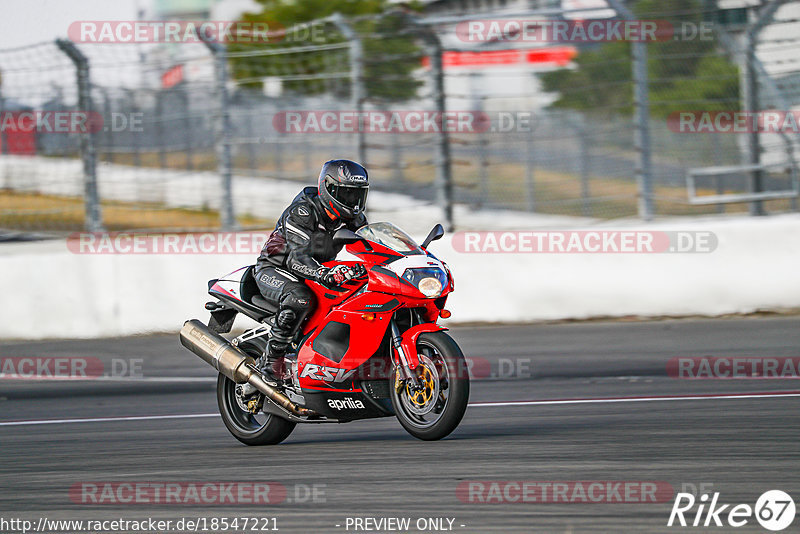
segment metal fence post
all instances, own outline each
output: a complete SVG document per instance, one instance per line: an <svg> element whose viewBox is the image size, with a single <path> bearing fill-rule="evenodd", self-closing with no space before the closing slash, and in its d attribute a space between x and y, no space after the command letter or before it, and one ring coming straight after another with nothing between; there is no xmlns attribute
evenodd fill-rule
<svg viewBox="0 0 800 534"><path fill-rule="evenodd" d="M525 153L526 153L525 182L525 200L528 211L532 212L536 212L535 174L535 131L532 125L527 133L525 143L526 148Z"/></svg>
<svg viewBox="0 0 800 534"><path fill-rule="evenodd" d="M218 157L218 171L222 180L222 204L220 208L221 224L222 229L228 231L235 230L237 226L234 212L232 186L232 159L231 155L232 133L230 114L230 105L227 84L227 51L224 45L216 41L211 40L208 36L201 34L201 38L212 53L215 64L215 78L217 95L220 107L217 125L218 132L216 146Z"/></svg>
<svg viewBox="0 0 800 534"><path fill-rule="evenodd" d="M190 171L193 170L193 146L192 133L193 123L191 115L190 102L190 97L188 88L182 83L179 87L179 92L183 105L183 110L185 133L186 138L185 142L186 160L186 170Z"/></svg>
<svg viewBox="0 0 800 534"><path fill-rule="evenodd" d="M365 134L361 118L363 114L364 103L366 98L366 91L364 86L363 67L363 44L361 38L348 22L338 12L329 19L342 33L349 43L349 58L351 78L351 103L359 118L359 126L356 133L356 154L360 164L367 167L367 160Z"/></svg>
<svg viewBox="0 0 800 534"><path fill-rule="evenodd" d="M158 144L158 155L159 165L161 169L165 169L167 166L165 143L165 125L163 117L164 111L164 107L163 103L164 93L160 90L156 90L155 95L156 116L154 121L155 131L155 137Z"/></svg>
<svg viewBox="0 0 800 534"><path fill-rule="evenodd" d="M478 165L478 173L480 197L477 203L478 208L490 204L489 169L489 140L485 131L481 130L478 133L477 145ZM470 95L472 103L472 110L480 116L483 115L483 99L477 88L477 74L472 73L469 77L470 83Z"/></svg>
<svg viewBox="0 0 800 534"><path fill-rule="evenodd" d="M744 106L751 105L757 106L757 97L750 102L752 94L749 84L753 82L760 83L769 94L768 98L772 99L780 109L787 110L792 108L790 101L756 55L754 45L752 49L753 53L749 53L748 46L756 41L746 36L744 48L739 46L723 27L717 25L715 28L721 43L739 62L741 81L740 97ZM795 141L785 132L780 131L779 134L786 144L787 156L794 189L798 189L798 184L796 179L798 172L795 154ZM786 0L776 0L775 4L770 4L766 10L760 14L759 20L752 26L748 28L748 32L758 33L767 24L771 21L775 11ZM760 161L760 145L749 144L747 156L749 164L758 153ZM760 201L751 201L750 206L750 214L758 215L759 208L754 205ZM760 181L751 177L751 192L756 192L753 187ZM796 209L797 197L791 199L792 209ZM792 132L795 138L800 139L799 132ZM754 138L750 138L751 144ZM750 75L752 70L752 79Z"/></svg>
<svg viewBox="0 0 800 534"><path fill-rule="evenodd" d="M96 150L94 144L94 134L87 130L81 134L80 146L83 163L84 182L85 223L87 231L93 232L103 231L102 218L97 182ZM92 112L91 86L88 59L71 41L64 39L57 39L56 44L70 59L76 67L78 96L78 105L81 111L88 114Z"/></svg>
<svg viewBox="0 0 800 534"><path fill-rule="evenodd" d="M140 136L135 134L137 132L129 132L128 138L133 149L132 162L135 167L141 167L141 149ZM132 115L141 112L133 89L124 89L128 102L128 106Z"/></svg>
<svg viewBox="0 0 800 534"><path fill-rule="evenodd" d="M636 109L636 147L639 153L639 158L636 169L636 176L639 192L639 216L646 221L652 220L654 215L651 152L650 133L650 121L647 46L645 42L633 42L634 102Z"/></svg>
<svg viewBox="0 0 800 534"><path fill-rule="evenodd" d="M776 11L787 0L777 0L767 5L753 24L749 26L745 32L742 84L742 100L745 107L744 111L753 114L757 113L759 108L759 81L756 69L756 48L760 31L771 21ZM759 166L761 162L761 149L758 129L754 128L748 135L748 164ZM750 191L758 194L764 190L763 178L764 172L760 169L753 169L751 176ZM755 200L750 203L749 211L750 215L757 216L765 215L763 201Z"/></svg>
<svg viewBox="0 0 800 534"><path fill-rule="evenodd" d="M103 112L105 119L111 123L111 127L104 128L105 133L103 142L106 162L114 163L114 152L113 152L115 144L114 140L112 111L111 102L107 89L101 89L103 96Z"/></svg>
<svg viewBox="0 0 800 534"><path fill-rule="evenodd" d="M454 230L453 210L452 163L449 136L446 127L446 98L444 86L444 78L442 54L443 50L439 36L428 29L426 33L430 62L430 66L433 78L433 95L436 111L441 117L440 126L437 138L436 169L437 201L443 212L446 230L450 231Z"/></svg>
<svg viewBox="0 0 800 534"><path fill-rule="evenodd" d="M636 178L639 197L638 208L639 216L646 221L652 220L654 215L651 153L649 95L647 43L643 41L632 42L632 71L634 87L635 127L635 147L638 153L638 158L636 168ZM627 20L635 20L635 16L626 5L619 0L608 0L610 6Z"/></svg>
<svg viewBox="0 0 800 534"><path fill-rule="evenodd" d="M579 142L580 148L580 165L581 187L581 215L588 218L591 214L590 189L590 153L591 141L585 118L581 117L578 127Z"/></svg>
<svg viewBox="0 0 800 534"><path fill-rule="evenodd" d="M4 128L0 128L0 154L4 154L8 151L6 145L5 138L6 134ZM5 106L5 99L2 93L2 75L0 72L0 118L3 118Z"/></svg>

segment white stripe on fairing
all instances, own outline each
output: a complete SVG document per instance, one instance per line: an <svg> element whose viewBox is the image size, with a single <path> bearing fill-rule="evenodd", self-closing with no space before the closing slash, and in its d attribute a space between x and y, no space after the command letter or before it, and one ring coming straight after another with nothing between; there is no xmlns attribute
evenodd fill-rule
<svg viewBox="0 0 800 534"><path fill-rule="evenodd" d="M306 239L310 239L309 235L287 222L286 221L285 225L288 230L293 232L306 238Z"/></svg>
<svg viewBox="0 0 800 534"><path fill-rule="evenodd" d="M723 400L765 398L800 397L800 391L791 391L787 392L766 392L675 396L652 396L604 398L564 399L519 401L506 401L470 403L469 407L473 408L496 407L508 407L542 405L575 404L592 404L638 402L709 400ZM24 426L81 423L114 422L156 420L194 418L204 418L219 417L218 413L198 414L108 417L98 418L36 420L0 422L0 426Z"/></svg>
<svg viewBox="0 0 800 534"><path fill-rule="evenodd" d="M284 270L279 268L275 268L275 271L292 280L296 282L300 281L297 277L290 273Z"/></svg>
<svg viewBox="0 0 800 534"><path fill-rule="evenodd" d="M399 276L402 276L406 269L411 268L438 268L444 270L443 266L440 261L427 255L409 255L390 263L386 266Z"/></svg>

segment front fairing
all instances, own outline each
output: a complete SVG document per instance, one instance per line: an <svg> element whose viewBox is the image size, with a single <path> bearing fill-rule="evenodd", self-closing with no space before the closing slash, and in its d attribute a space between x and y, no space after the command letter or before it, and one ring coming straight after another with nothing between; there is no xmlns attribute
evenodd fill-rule
<svg viewBox="0 0 800 534"><path fill-rule="evenodd" d="M363 242L359 242L347 245L346 251L360 258L366 263L369 274L369 281L368 290L401 295L412 298L425 300L430 298L422 294L416 286L402 277L405 270L411 268L438 268L446 273L448 283L444 284L441 294L437 298L446 297L452 290L453 286L452 277L445 264L423 249L421 254L403 254L376 243L370 242L371 249L367 248Z"/></svg>

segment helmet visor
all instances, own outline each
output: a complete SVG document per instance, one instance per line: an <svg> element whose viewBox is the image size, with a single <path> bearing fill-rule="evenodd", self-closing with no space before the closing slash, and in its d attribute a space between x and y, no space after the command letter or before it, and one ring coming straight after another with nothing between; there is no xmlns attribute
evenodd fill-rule
<svg viewBox="0 0 800 534"><path fill-rule="evenodd" d="M346 207L354 210L361 211L365 208L367 195L368 191L368 187L358 186L349 186L336 184L328 181L326 187L331 196Z"/></svg>

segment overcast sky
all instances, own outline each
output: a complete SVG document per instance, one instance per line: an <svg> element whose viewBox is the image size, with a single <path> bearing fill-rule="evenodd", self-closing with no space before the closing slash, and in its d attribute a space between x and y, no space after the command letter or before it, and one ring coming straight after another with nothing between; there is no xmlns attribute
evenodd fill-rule
<svg viewBox="0 0 800 534"><path fill-rule="evenodd" d="M52 40L58 37L66 37L70 23L83 20L131 20L137 17L138 6L144 8L146 14L152 13L152 0L0 0L0 13L2 13L2 31L0 31L0 49L17 47Z"/></svg>

